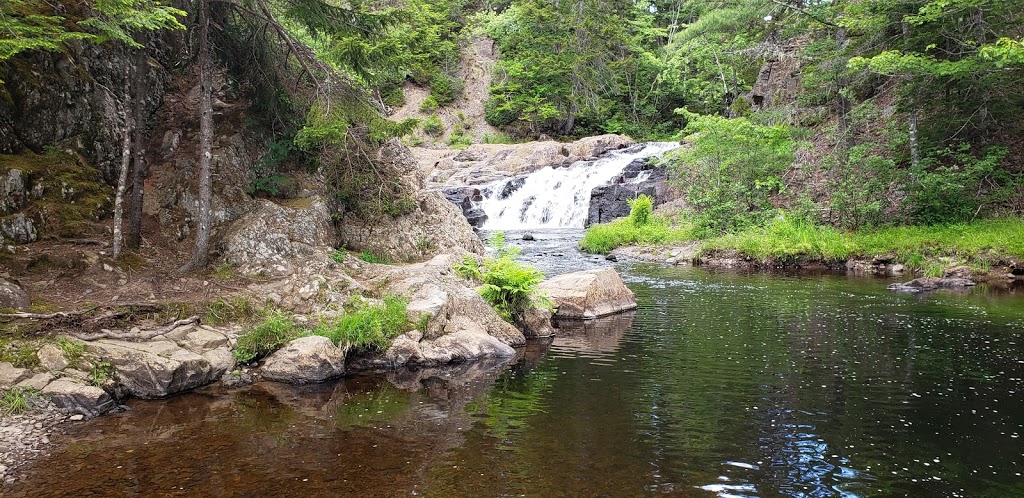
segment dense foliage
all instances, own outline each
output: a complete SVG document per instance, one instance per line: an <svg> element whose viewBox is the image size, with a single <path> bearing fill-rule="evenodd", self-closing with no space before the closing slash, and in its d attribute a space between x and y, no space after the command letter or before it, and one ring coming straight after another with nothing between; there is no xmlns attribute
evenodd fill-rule
<svg viewBox="0 0 1024 498"><path fill-rule="evenodd" d="M551 303L538 288L544 277L543 272L517 261L521 248L506 245L503 233L499 232L492 237L490 243L495 257L484 258L482 263L472 256L466 256L462 262L455 265L456 272L465 277L480 283L479 293L505 320L515 323L522 321L525 312L531 307L550 308Z"/></svg>

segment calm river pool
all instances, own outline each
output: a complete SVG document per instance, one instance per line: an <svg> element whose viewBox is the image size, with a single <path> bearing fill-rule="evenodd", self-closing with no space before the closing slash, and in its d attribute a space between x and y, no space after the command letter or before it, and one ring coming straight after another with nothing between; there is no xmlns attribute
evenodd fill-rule
<svg viewBox="0 0 1024 498"><path fill-rule="evenodd" d="M263 383L236 390L212 388L162 401L131 401L132 410L76 425L61 447L32 467L32 477L2 490L4 496L422 496L445 497L508 496L567 497L626 496L1024 496L1024 289L919 296L887 292L885 280L827 275L808 276L745 274L619 262L617 266L639 301L637 312L589 323L563 324L554 342L530 344L512 361L355 377L332 383L300 387ZM553 272L606 263L541 238L524 256Z"/></svg>

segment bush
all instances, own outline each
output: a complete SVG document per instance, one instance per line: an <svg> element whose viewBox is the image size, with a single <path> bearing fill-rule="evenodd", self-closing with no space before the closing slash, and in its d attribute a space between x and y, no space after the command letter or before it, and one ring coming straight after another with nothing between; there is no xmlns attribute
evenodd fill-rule
<svg viewBox="0 0 1024 498"><path fill-rule="evenodd" d="M240 363L250 363L268 355L278 349L285 344L301 335L292 318L280 311L275 310L269 313L260 324L239 336L234 354Z"/></svg>
<svg viewBox="0 0 1024 498"><path fill-rule="evenodd" d="M689 121L685 131L692 146L670 156L671 166L676 172L677 184L697 211L696 224L706 229L706 234L732 232L746 227L760 225L772 215L772 199L783 189L781 175L794 159L795 144L786 127L757 125L745 118L728 119L718 116L704 116L682 111Z"/></svg>
<svg viewBox="0 0 1024 498"><path fill-rule="evenodd" d="M458 274L482 283L478 293L506 320L513 323L520 323L525 312L532 307L550 309L552 302L537 288L544 278L543 272L515 261L521 248L505 246L504 233L498 232L492 238L490 243L496 254L494 258L484 258L482 265L471 256L466 256L461 264L456 264L454 268Z"/></svg>
<svg viewBox="0 0 1024 498"><path fill-rule="evenodd" d="M429 135L434 136L439 136L444 130L444 125L441 119L436 115L432 115L423 121L422 126L423 131Z"/></svg>
<svg viewBox="0 0 1024 498"><path fill-rule="evenodd" d="M368 305L361 303L357 304L354 310L334 320L323 322L314 329L312 334L327 337L337 345L347 345L360 350L382 350L387 348L394 337L409 330L411 325L407 315L407 301L394 295L384 296L383 305Z"/></svg>
<svg viewBox="0 0 1024 498"><path fill-rule="evenodd" d="M504 127L514 122L518 117L518 113L504 104L500 101L492 97L487 99L484 103L485 121L489 124L496 127Z"/></svg>
<svg viewBox="0 0 1024 498"><path fill-rule="evenodd" d="M618 219L608 223L590 226L579 243L581 249L590 253L606 253L618 247L634 244L653 245L676 242L685 242L695 240L697 233L694 226L688 223L673 225L668 219L653 214L647 223L641 226L637 226L631 217Z"/></svg>
<svg viewBox="0 0 1024 498"><path fill-rule="evenodd" d="M639 227L644 226L650 223L653 206L653 199L649 196L645 194L641 194L636 198L628 201L631 209L629 217L635 227Z"/></svg>
<svg viewBox="0 0 1024 498"><path fill-rule="evenodd" d="M967 144L956 147L947 148L921 160L919 165L911 173L916 182L908 186L909 194L908 199L913 208L914 221L930 224L968 221L975 217L984 206L995 206L1011 197L1024 186L1024 181L1020 176L1011 174L999 166L1007 154L1007 149L1001 146L991 147L979 159L972 152Z"/></svg>
<svg viewBox="0 0 1024 498"><path fill-rule="evenodd" d="M453 103L462 91L462 85L460 81L444 73L437 73L431 80L429 84L431 95L438 106L445 106Z"/></svg>

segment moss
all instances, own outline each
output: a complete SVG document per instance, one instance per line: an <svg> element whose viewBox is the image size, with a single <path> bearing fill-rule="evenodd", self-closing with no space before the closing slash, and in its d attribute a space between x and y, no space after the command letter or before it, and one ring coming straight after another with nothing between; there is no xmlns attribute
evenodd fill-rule
<svg viewBox="0 0 1024 498"><path fill-rule="evenodd" d="M110 214L113 200L113 188L104 183L100 171L87 163L79 155L61 151L50 151L43 155L27 152L17 155L0 155L0 175L6 175L8 171L15 169L21 170L25 178L27 189L31 192L42 187L41 198L30 200L24 211L30 217L40 223L39 229L42 233L64 237L75 237L87 232L99 221Z"/></svg>
<svg viewBox="0 0 1024 498"><path fill-rule="evenodd" d="M144 257L132 252L124 252L116 262L117 267L124 271L136 271L146 266L148 262Z"/></svg>

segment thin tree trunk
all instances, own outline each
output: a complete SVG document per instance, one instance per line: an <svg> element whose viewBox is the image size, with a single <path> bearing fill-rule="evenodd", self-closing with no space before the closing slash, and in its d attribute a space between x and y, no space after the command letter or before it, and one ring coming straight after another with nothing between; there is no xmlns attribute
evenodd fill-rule
<svg viewBox="0 0 1024 498"><path fill-rule="evenodd" d="M115 260L121 256L122 241L123 211L123 201L127 178L128 169L130 165L131 147L130 131L127 127L127 120L125 120L125 126L122 153L121 167L119 174L114 207L113 244L112 255Z"/></svg>
<svg viewBox="0 0 1024 498"><path fill-rule="evenodd" d="M133 161L132 170L132 185L128 208L128 231L126 239L127 246L132 249L138 249L141 244L141 233L145 172L145 151L144 147L145 133L145 126L143 113L145 95L148 90L146 82L146 78L148 63L148 57L145 47L137 50L136 58L135 79L135 93L133 105L133 118L135 127L132 152Z"/></svg>
<svg viewBox="0 0 1024 498"><path fill-rule="evenodd" d="M211 171L213 128L212 103L212 76L211 57L209 45L209 7L208 0L199 0L198 37L199 41L198 62L200 66L200 144L199 171L198 214L195 226L196 236L191 259L179 270L183 272L194 271L203 268L207 261L212 224L211 215Z"/></svg>
<svg viewBox="0 0 1024 498"><path fill-rule="evenodd" d="M909 95L909 101L910 109L908 119L908 139L911 156L911 165L915 168L920 164L920 153L918 137L918 111L913 87ZM906 48L909 43L909 26L907 22L902 22L901 25L904 47Z"/></svg>

